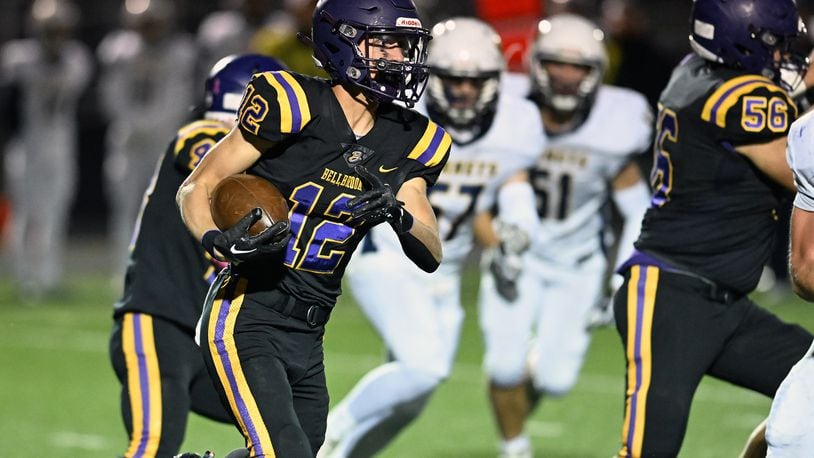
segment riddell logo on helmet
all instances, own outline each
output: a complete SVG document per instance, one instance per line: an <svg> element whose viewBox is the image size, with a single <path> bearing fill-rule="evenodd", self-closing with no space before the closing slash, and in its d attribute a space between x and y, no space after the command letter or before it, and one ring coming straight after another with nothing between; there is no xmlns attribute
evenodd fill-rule
<svg viewBox="0 0 814 458"><path fill-rule="evenodd" d="M396 21L396 27L406 27L421 28L422 24L420 20L416 18L399 17Z"/></svg>

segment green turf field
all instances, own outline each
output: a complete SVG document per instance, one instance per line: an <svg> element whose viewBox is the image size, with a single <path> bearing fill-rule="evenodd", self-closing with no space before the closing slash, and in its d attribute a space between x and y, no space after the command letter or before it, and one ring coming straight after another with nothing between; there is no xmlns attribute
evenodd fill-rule
<svg viewBox="0 0 814 458"><path fill-rule="evenodd" d="M0 407L0 455L9 456L113 457L123 451L126 439L117 408L118 386L106 355L112 297L106 277L98 275L73 276L68 300L28 306L18 304L7 277L0 279ZM528 426L538 455L550 458L609 457L618 449L621 416L624 369L619 339L612 328L597 331L579 383L566 398L545 400ZM422 417L381 456L392 457L494 457L496 437L485 397L485 382L480 369L482 347L476 321L472 288L467 288L464 299L468 313L455 369L450 380L438 391ZM768 413L768 399L714 380L706 380L698 391L681 457L736 457L749 431ZM342 299L328 326L325 344L329 386L334 402L347 392L360 376L381 361L384 353L377 337L350 299ZM209 447L221 456L243 442L235 429L196 417L190 421L185 448L199 452ZM814 307L791 297L772 308L780 315L814 330Z"/></svg>

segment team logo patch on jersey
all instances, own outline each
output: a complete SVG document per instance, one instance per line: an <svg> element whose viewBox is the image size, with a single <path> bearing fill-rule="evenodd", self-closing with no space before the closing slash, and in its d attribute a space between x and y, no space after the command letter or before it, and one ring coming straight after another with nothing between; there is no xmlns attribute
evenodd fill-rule
<svg viewBox="0 0 814 458"><path fill-rule="evenodd" d="M352 169L356 165L362 164L375 154L375 151L362 145L342 143L341 145L343 150L343 157L348 167Z"/></svg>

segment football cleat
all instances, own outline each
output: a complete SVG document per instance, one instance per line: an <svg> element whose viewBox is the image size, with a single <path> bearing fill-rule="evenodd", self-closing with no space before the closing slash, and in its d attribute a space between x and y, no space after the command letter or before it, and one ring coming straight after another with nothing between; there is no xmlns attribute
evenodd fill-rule
<svg viewBox="0 0 814 458"><path fill-rule="evenodd" d="M214 458L215 456L213 452L207 450L203 455L200 455L196 453L192 452L188 452L178 455L177 455L173 458Z"/></svg>
<svg viewBox="0 0 814 458"><path fill-rule="evenodd" d="M239 448L241 449L236 449L227 454L224 458L248 458L250 457L250 453L248 449L244 448Z"/></svg>

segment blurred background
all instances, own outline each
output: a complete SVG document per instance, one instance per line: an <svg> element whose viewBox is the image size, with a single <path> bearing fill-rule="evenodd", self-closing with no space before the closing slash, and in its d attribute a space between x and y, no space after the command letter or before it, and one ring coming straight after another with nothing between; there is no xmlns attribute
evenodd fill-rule
<svg viewBox="0 0 814 458"><path fill-rule="evenodd" d="M114 456L125 439L117 408L117 383L107 360L111 307L121 289L128 242L151 172L178 126L195 117L207 71L218 58L231 53L253 51L277 56L298 72L317 74L308 49L295 39L296 32L309 30L313 0L17 0L4 0L0 24L0 297L0 448L8 457L53 454L72 457ZM690 50L687 40L691 0L415 0L427 26L454 15L477 15L492 23L502 36L512 70L524 71L525 47L541 17L561 11L576 11L596 21L605 31L611 61L606 82L642 91L654 106L673 66ZM455 371L426 415L388 450L387 456L494 456L494 437L479 364L482 348L475 318L476 272L468 272L464 302L468 314ZM599 329L581 380L573 393L535 417L532 435L544 444L540 450L553 457L610 456L616 449L624 378L621 346L613 328ZM685 447L687 457L735 456L751 428L766 415L769 400L712 380L701 387ZM343 296L326 337L327 366L332 399L339 399L364 372L380 363L385 353L377 337L350 299ZM814 327L809 307L788 293L783 281L762 288L758 301L786 319ZM198 451L214 446L222 452L234 448L239 436L229 427L193 419L187 443ZM26 221L26 232L37 235L44 218L64 216L64 235L44 234L28 248L11 244L11 220ZM47 264L42 278L29 285L14 280L14 272L39 257ZM21 161L20 143L40 144L38 162ZM777 276L784 276L786 241L778 242ZM10 193L19 192L25 208L11 212ZM813 1L797 1L804 19L809 22ZM38 42L46 55L35 59Z"/></svg>
<svg viewBox="0 0 814 458"><path fill-rule="evenodd" d="M167 17L167 34L185 34L196 45L195 69L175 68L177 72L195 75L187 80L195 96L202 94L200 85L219 48L226 52L238 52L242 44L256 50L279 49L278 40L307 52L297 41L290 39L296 29L298 10L307 10L306 17L310 21L310 0L168 0L172 8L157 8L158 1L132 0L125 2L105 0L80 0L76 2L80 15L73 28L74 36L91 51L94 63L89 84L82 90L78 107L78 187L70 209L70 234L105 235L110 223L112 193L104 186L105 136L116 115L107 114L100 86L106 72L99 46L116 31L129 26L137 15ZM687 0L609 0L604 2L597 0L546 1L534 0L490 1L484 0L417 0L428 25L451 15L481 15L494 24L502 34L515 69L521 68L523 42L530 36L538 19L547 13L565 8L576 9L601 22L613 39L611 53L613 61L608 81L638 89L654 100L664 84L671 68L687 50L687 19L691 2ZM6 0L0 20L0 43L36 35L31 16L33 2L29 0ZM3 89L0 141L4 145L19 127L19 88L7 85ZM282 59L298 69L311 65L310 60L295 63L278 53ZM288 40L268 35L288 34ZM168 140L168 135L157 135L162 143ZM131 14L127 13L124 3L130 4ZM163 151L157 150L151 153L157 158ZM123 104L117 110L128 110L127 105ZM284 54L299 54L288 50ZM238 40L234 35L245 35Z"/></svg>
<svg viewBox="0 0 814 458"><path fill-rule="evenodd" d="M108 181L121 182L112 168L125 168L110 150L147 148L147 144L114 145L110 128L122 129L121 120L128 111L138 113L121 92L112 96L122 98L117 106L105 97L105 81L116 72L131 64L146 74L156 66L157 55L176 53L170 75L176 75L187 88L171 88L177 91L172 110L164 105L144 108L140 113L161 119L168 110L194 117L192 108L202 92L201 84L210 65L225 54L252 50L272 53L299 71L315 73L306 48L293 37L298 30L308 30L312 0L78 0L74 12L51 11L58 0L40 0L38 14L33 0L6 0L0 20L0 45L23 38L43 36L51 25L62 27L91 53L88 81L78 92L76 115L78 180L69 209L69 232L73 235L98 235L113 239L127 237L142 193L134 191L147 183L136 182L127 191L137 196L121 197ZM607 33L611 63L605 82L640 90L654 105L671 69L689 49L687 40L690 0L455 0L416 0L427 26L452 15L478 15L494 25L504 38L504 47L514 69L522 71L525 46L539 18L563 10L577 11L597 21ZM5 75L0 88L0 145L8 151L8 142L21 127L21 84ZM154 85L169 85L168 77L153 70L154 78L134 76L127 84L136 85L146 103L163 95ZM0 231L7 232L10 215L7 201L10 160L0 161L0 190L5 196L0 204ZM162 152L162 146L151 145L153 150L134 161L135 152L121 153L130 160L127 169L151 169L154 161ZM128 30L155 42L151 50L135 51L136 46L121 34ZM812 1L799 1L803 17L808 18ZM171 39L189 46L181 52L167 44ZM152 136L162 144L170 137L160 130ZM111 240L111 250L119 250L124 242ZM170 126L181 125L170 114L166 123Z"/></svg>

